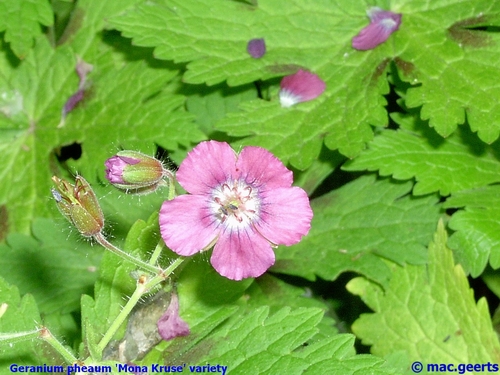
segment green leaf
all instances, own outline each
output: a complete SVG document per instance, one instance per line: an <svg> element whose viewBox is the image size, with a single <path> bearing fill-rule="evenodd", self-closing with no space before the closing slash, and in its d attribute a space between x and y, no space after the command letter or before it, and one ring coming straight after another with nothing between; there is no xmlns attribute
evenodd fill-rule
<svg viewBox="0 0 500 375"><path fill-rule="evenodd" d="M422 264L427 260L427 252L424 244L429 241L439 217L438 199L434 195L416 198L409 195L413 185L408 182L404 183L386 179L378 181L373 174L359 178L330 193L312 201L314 214L311 231L300 243L289 248L278 248L277 253L277 261L272 270L288 274L298 275L312 280L317 275L327 280L333 280L341 273L347 271L359 272L382 284L386 284L388 280L388 269L381 257L387 258L401 264L407 263Z"/></svg>
<svg viewBox="0 0 500 375"><path fill-rule="evenodd" d="M20 96L21 106L11 118L2 116L0 139L0 163L3 167L0 176L0 205L4 203L10 231L29 232L30 221L36 216L48 216L49 211L46 198L50 192L50 176L52 176L50 154L53 147L58 144L58 135L55 129L56 123L49 129L38 128L38 116L53 111L59 113L65 100L62 98L57 108L50 104L54 97L54 93L60 90L69 74L74 74L74 58L70 55L69 50L64 48L54 52L44 39L39 39L36 46L13 74L10 84L14 93ZM51 71L56 66L56 72Z"/></svg>
<svg viewBox="0 0 500 375"><path fill-rule="evenodd" d="M456 124L465 122L465 113L473 131L478 131L481 139L490 143L498 137L499 128L495 120L499 114L495 99L499 94L498 88L484 77L493 76L498 69L499 38L495 33L467 28L498 26L500 6L485 0L464 4L460 1L428 4L393 4L392 10L403 13L402 25L386 43L370 51L353 51L350 40L367 23L365 4L321 1L312 5L304 0L286 1L264 0L253 6L217 0L206 6L194 0L159 1L142 4L135 10L111 19L111 23L138 45L154 47L158 58L188 63L185 82L214 84L227 79L228 85L237 85L260 79L264 80L296 71L300 66L317 72L326 82L327 90L319 99L292 109L282 109L274 102L255 101L242 106L243 112L221 121L217 128L233 136L248 136L241 144L257 144L267 148L300 169L306 169L315 157L323 140L328 147L350 157L356 156L373 136L368 124L382 126L388 123L381 94L389 93L385 75L388 63L393 59L404 80L415 86L408 90L406 102L409 107L422 106L422 118L428 119L441 135L450 135L456 128ZM255 37L265 38L268 52L260 59L252 59L246 51L246 42Z"/></svg>
<svg viewBox="0 0 500 375"><path fill-rule="evenodd" d="M167 64L157 64L153 66L143 60L128 63L118 68L114 63L112 54L107 54L96 62L96 73L91 75L94 84L91 89L94 95L83 107L69 114L65 125L66 139L72 139L82 144L82 157L72 165L83 174L104 178L104 162L120 148L137 150L153 156L156 150L156 143L169 150L175 150L180 147L189 148L191 144L205 139L205 135L198 129L191 116L183 109L185 98L179 95L172 95L168 90L168 86L176 76L176 72L167 68ZM93 134L101 134L97 138ZM103 132L103 127L108 130Z"/></svg>
<svg viewBox="0 0 500 375"><path fill-rule="evenodd" d="M118 3L88 0L79 2L60 44L55 50L43 36L38 38L34 47L14 70L8 60L2 70L6 79L0 79L0 88L8 93L1 100L10 99L1 104L0 125L0 163L3 167L0 176L0 204L5 206L9 232L28 232L31 219L35 216L53 216L55 211L47 203L47 197L50 193L50 177L59 171L55 156L62 146L82 142L83 155L80 161L70 164L85 174L89 181L94 182L98 174L103 179L105 160L121 147L137 147L150 154L155 154L155 142L170 150L176 150L206 138L191 121L191 116L183 110L184 98L178 95L173 95L168 85L176 76L176 71L166 64L157 64L153 61L136 61L126 65L127 56L114 50L113 42L121 39L115 35L104 42L102 32L105 18L122 11L138 0L129 0ZM61 122L61 111L66 101L78 89L78 77L75 71L77 56L84 59L95 68L88 77L84 101L68 115L64 127L57 127Z"/></svg>
<svg viewBox="0 0 500 375"><path fill-rule="evenodd" d="M323 309L326 313L317 327L320 331L311 339L313 342L337 334L338 330L335 325L339 323L326 314L335 314L329 308L323 299L312 296L310 291L305 290L305 288L297 287L284 282L277 278L268 274L264 275L256 279L246 292L248 296L247 311L250 312L262 306L269 306L271 315L276 312L285 307L297 308L312 307Z"/></svg>
<svg viewBox="0 0 500 375"><path fill-rule="evenodd" d="M89 76L91 97L68 114L64 126L58 127L64 102L77 90L76 57L67 46L54 50L43 40L39 40L34 49L15 72L10 85L22 96L22 118L15 117L4 119L6 132L0 133L0 164L6 166L0 174L0 204L5 204L11 231L27 232L30 220L35 216L51 216L54 212L46 202L50 189L50 177L58 172L55 155L61 146L76 143L82 144L82 156L78 161L68 163L94 183L99 175L104 180L104 161L121 147L136 148L154 156L157 143L168 150L184 149L205 137L192 121L192 117L183 109L184 98L170 93L166 87L176 74L165 66L151 66L143 61L132 62L124 66L115 66L111 48L98 43L105 51L94 63L94 70ZM18 186L14 190L9 186ZM33 196L37 199L25 199Z"/></svg>
<svg viewBox="0 0 500 375"><path fill-rule="evenodd" d="M228 86L221 84L216 86L208 88L203 85L196 85L188 86L181 92L187 96L186 105L188 112L196 115L196 121L205 134L212 135L215 131L214 127L218 120L221 120L228 113L238 111L239 104L247 100L252 100L257 98L257 91L254 85L246 85L235 88L226 87Z"/></svg>
<svg viewBox="0 0 500 375"><path fill-rule="evenodd" d="M230 320L216 333L211 338L214 344L209 355L199 361L200 366L207 363L220 363L225 365L232 374L247 374L251 372L262 373L276 373L299 374L305 373L318 374L349 374L362 373L385 374L393 372L383 368L383 360L367 355L356 356L353 347L354 337L350 335L335 335L307 346L301 346L315 334L316 326L322 318L322 310L314 308L284 308L269 316L269 308L263 306L252 311L246 316Z"/></svg>
<svg viewBox="0 0 500 375"><path fill-rule="evenodd" d="M409 107L421 107L421 117L425 120L429 119L429 123L441 136L447 136L454 132L457 126L467 121L473 131L478 133L479 138L485 142L490 143L497 139L500 131L500 126L496 120L500 115L500 109L495 98L500 94L500 88L488 78L500 68L498 57L500 50L500 37L498 33L490 32L488 27L498 27L500 23L500 3L484 0L479 0L474 2L452 1L402 4L400 11L404 14L400 30L395 37L397 41L397 54L400 59L400 68L405 80L415 86L408 90L405 104Z"/></svg>
<svg viewBox="0 0 500 375"><path fill-rule="evenodd" d="M500 222L500 188L496 185L455 193L444 203L444 208L463 208L453 214L448 226L455 231L449 239L449 246L453 249L457 261L464 267L465 271L475 277L479 276L484 270L489 259L491 266L496 269L500 267L500 235L498 223Z"/></svg>
<svg viewBox="0 0 500 375"><path fill-rule="evenodd" d="M165 2L160 1L144 3L132 11L111 19L111 23L138 45L155 47L155 57L179 62L189 62L184 80L189 83L206 83L210 85L226 80L232 86L294 73L301 67L314 71L326 82L327 90L316 100L298 105L291 109L281 108L277 100L277 88L271 90L271 102L259 100L242 103L240 112L229 116L218 123L215 128L236 137L247 136L240 144L259 145L270 150L285 162L289 161L299 169L306 169L318 155L323 141L332 150L339 149L341 153L350 157L356 156L373 136L369 124L383 126L387 124L387 115L383 108L386 103L381 95L389 93L389 87L384 77L391 49L387 46L369 54L354 52L349 41L366 21L365 6L326 1L316 1L313 5L305 0L263 0L255 7L236 2L213 0L208 6L194 0ZM268 52L260 59L253 59L246 51L248 40L262 36L266 42Z"/></svg>
<svg viewBox="0 0 500 375"><path fill-rule="evenodd" d="M97 270L102 254L102 250L85 242L68 241L68 234L63 228L68 225L61 219L60 224L64 223L64 227L46 219L36 219L33 223L33 238L20 234L13 234L8 237L6 245L0 245L0 251L3 255L0 259L0 275L5 279L19 288L22 294L29 293L36 299L41 312L45 314L60 313L68 313L79 310L80 295L91 290L97 276Z"/></svg>
<svg viewBox="0 0 500 375"><path fill-rule="evenodd" d="M5 280L0 277L0 304L4 313L0 313L0 335L2 339L0 346L0 370L6 374L10 373L9 366L13 363L18 363L20 359L26 364L38 365L42 361L47 360L43 354L41 341L37 341L32 339L9 342L3 341L5 335L34 331L39 328L42 321L35 300L32 295L28 294L21 298L20 294L17 288L8 284Z"/></svg>
<svg viewBox="0 0 500 375"><path fill-rule="evenodd" d="M391 117L404 128L397 130L382 130L369 145L368 149L363 152L358 158L344 165L343 169L351 171L364 170L378 170L382 176L390 175L397 179L403 180L413 178L417 180L413 193L419 195L439 191L441 195L449 195L450 193L481 186L500 181L500 163L497 158L499 143L489 146L480 141L468 128L460 127L458 132L447 138L446 140L427 127L427 124L411 115L402 115L394 112Z"/></svg>
<svg viewBox="0 0 500 375"><path fill-rule="evenodd" d="M336 151L332 151L323 146L320 154L308 170L302 171L294 170L294 185L302 187L308 194L310 197L313 193L316 195L322 193L321 191L317 191L329 176L332 175L334 170L346 160L345 158Z"/></svg>
<svg viewBox="0 0 500 375"><path fill-rule="evenodd" d="M53 13L49 1L45 0L3 0L0 4L0 32L5 31L4 40L10 43L11 48L18 58L22 59L25 58L32 46L35 38L42 34L42 30L41 25L50 26L53 24Z"/></svg>
<svg viewBox="0 0 500 375"><path fill-rule="evenodd" d="M295 68L288 65L316 67L327 61L330 56L341 48L339 41L348 41L350 37L343 32L347 25L357 22L345 17L345 12L352 11L335 6L324 0L311 4L302 0L288 1L283 0L259 1L258 6L220 0L211 1L210 5L193 0L144 2L134 10L110 19L110 23L122 32L124 36L133 38L136 45L155 48L155 57L178 62L189 62L185 80L189 83L206 83L210 85L227 80L231 87L261 79L266 79ZM262 59L252 59L246 50L248 41L256 37L265 38L268 52Z"/></svg>
<svg viewBox="0 0 500 375"><path fill-rule="evenodd" d="M75 9L71 13L71 17L68 24L65 28L63 34L57 42L58 45L70 44L75 54L87 61L93 60L92 56L99 55L102 51L99 45L99 41L102 37L102 30L107 28L107 19L128 9L143 0L120 0L120 2L108 1L104 2L99 0L77 0Z"/></svg>
<svg viewBox="0 0 500 375"><path fill-rule="evenodd" d="M500 345L495 332L493 331L486 300L482 298L476 303L461 265L454 266L452 251L446 247L447 237L443 224L440 223L433 242L429 246L429 261L427 265L408 265L404 267L394 266L391 281L385 292L377 285L363 278L357 278L348 283L348 290L360 296L375 313L362 315L353 325L353 330L365 345L372 345L371 352L382 357L397 351L407 352L410 361L423 360L427 363L499 363Z"/></svg>

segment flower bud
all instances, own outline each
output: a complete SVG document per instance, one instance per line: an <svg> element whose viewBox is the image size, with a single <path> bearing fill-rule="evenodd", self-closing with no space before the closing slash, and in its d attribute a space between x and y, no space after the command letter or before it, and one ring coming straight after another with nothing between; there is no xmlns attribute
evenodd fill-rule
<svg viewBox="0 0 500 375"><path fill-rule="evenodd" d="M114 156L105 161L106 171L106 177L113 186L128 193L147 193L155 190L163 183L163 178L169 171L165 169L161 161L136 151L120 151Z"/></svg>
<svg viewBox="0 0 500 375"><path fill-rule="evenodd" d="M104 225L104 217L94 192L88 183L83 177L79 176L75 177L75 186L66 181L54 176L52 179L56 187L52 189L52 194L59 210L77 229L84 237L91 237L101 232Z"/></svg>

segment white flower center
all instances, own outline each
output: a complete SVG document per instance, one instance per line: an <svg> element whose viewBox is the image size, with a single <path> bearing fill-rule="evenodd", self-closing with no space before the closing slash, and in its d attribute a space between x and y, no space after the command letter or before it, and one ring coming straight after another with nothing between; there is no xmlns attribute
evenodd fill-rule
<svg viewBox="0 0 500 375"><path fill-rule="evenodd" d="M257 189L249 185L243 181L226 182L218 187L212 192L212 201L210 205L211 210L215 217L222 223L229 227L242 226L248 226L258 217L260 206L260 201L257 195Z"/></svg>

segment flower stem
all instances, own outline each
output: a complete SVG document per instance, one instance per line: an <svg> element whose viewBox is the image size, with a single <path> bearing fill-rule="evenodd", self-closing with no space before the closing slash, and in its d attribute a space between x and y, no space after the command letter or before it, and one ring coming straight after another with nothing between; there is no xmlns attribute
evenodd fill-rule
<svg viewBox="0 0 500 375"><path fill-rule="evenodd" d="M131 255L118 248L106 240L102 234L103 233L97 233L94 237L97 242L110 251L124 259L131 262L143 270L153 274L158 274L160 269L151 264L138 259Z"/></svg>
<svg viewBox="0 0 500 375"><path fill-rule="evenodd" d="M149 264L154 266L157 262L162 250L163 250L163 241L161 238L156 246L154 251L149 261Z"/></svg>
<svg viewBox="0 0 500 375"><path fill-rule="evenodd" d="M178 258L174 260L175 261L162 272L167 276L167 277L183 262L185 258L181 257L178 257Z"/></svg>
<svg viewBox="0 0 500 375"><path fill-rule="evenodd" d="M101 340L98 344L98 349L101 354L122 324L135 306L143 295L144 293L153 288L164 280L167 276L163 273L155 276L148 281L147 280L147 276L141 276L138 280L136 289L128 301L119 314L113 322Z"/></svg>
<svg viewBox="0 0 500 375"><path fill-rule="evenodd" d="M39 337L49 344L63 357L66 362L70 364L76 362L77 360L73 353L66 348L61 342L54 337L50 331L46 327L42 327L39 331Z"/></svg>
<svg viewBox="0 0 500 375"><path fill-rule="evenodd" d="M173 200L176 196L175 182L175 178L172 172L169 171L168 175L167 173L168 185L168 191L167 200Z"/></svg>

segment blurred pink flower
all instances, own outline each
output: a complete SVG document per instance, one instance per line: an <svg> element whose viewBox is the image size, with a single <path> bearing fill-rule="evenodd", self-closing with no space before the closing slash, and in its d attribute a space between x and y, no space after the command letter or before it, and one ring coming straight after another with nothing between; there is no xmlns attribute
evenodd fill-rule
<svg viewBox="0 0 500 375"><path fill-rule="evenodd" d="M402 14L394 13L390 11L385 11L378 7L373 7L368 10L367 14L370 19L370 24L362 29L352 40L352 47L358 50L368 50L374 48L388 39L390 35L398 29L400 25L402 17Z"/></svg>
<svg viewBox="0 0 500 375"><path fill-rule="evenodd" d="M68 98L63 107L61 113L61 121L58 127L62 127L64 124L66 116L70 112L84 99L85 95L85 89L87 81L87 74L93 70L93 65L89 64L82 60L83 59L78 58L77 64L75 69L77 74L79 78L78 90L72 95Z"/></svg>
<svg viewBox="0 0 500 375"><path fill-rule="evenodd" d="M179 302L178 297L176 293L172 293L170 303L166 311L162 317L157 321L158 332L162 339L167 341L173 339L177 337L189 335L190 331L188 324L179 316Z"/></svg>
<svg viewBox="0 0 500 375"><path fill-rule="evenodd" d="M305 70L300 69L297 73L284 77L281 82L279 96L282 107L289 107L301 102L308 101L314 99L323 93L326 86L324 81L315 74Z"/></svg>
<svg viewBox="0 0 500 375"><path fill-rule="evenodd" d="M179 196L163 203L159 219L161 234L167 246L179 255L188 256L209 248L215 244L210 262L218 273L232 280L239 280L250 277L258 277L274 264L275 256L272 247L279 244L291 245L300 241L302 237L308 233L313 215L306 192L298 187L292 187L293 175L277 158L268 151L259 147L244 147L240 153L236 154L227 143L209 141L201 143L192 150L181 164L177 174L178 183L190 194Z"/></svg>
<svg viewBox="0 0 500 375"><path fill-rule="evenodd" d="M247 47L247 52L254 58L261 58L266 52L266 47L265 40L262 38L256 38L258 39L253 39L248 42Z"/></svg>

